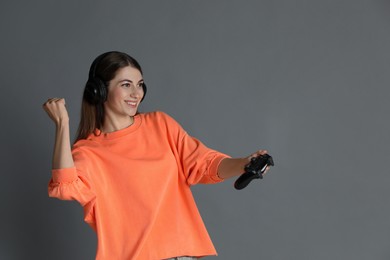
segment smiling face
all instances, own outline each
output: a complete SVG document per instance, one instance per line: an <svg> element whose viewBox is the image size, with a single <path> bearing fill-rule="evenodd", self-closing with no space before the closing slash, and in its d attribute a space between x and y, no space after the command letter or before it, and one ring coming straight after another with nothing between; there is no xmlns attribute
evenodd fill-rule
<svg viewBox="0 0 390 260"><path fill-rule="evenodd" d="M128 126L132 116L133 116L137 113L138 107L144 95L143 88L143 76L139 70L130 66L126 66L118 70L113 79L109 82L108 89L108 94L106 102L104 104L104 110L105 116L104 125L109 124L113 124L118 128L122 128Z"/></svg>

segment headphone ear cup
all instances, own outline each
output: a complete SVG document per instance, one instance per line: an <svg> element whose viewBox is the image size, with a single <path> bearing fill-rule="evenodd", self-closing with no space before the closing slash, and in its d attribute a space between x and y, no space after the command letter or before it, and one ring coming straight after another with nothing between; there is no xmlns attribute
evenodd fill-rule
<svg viewBox="0 0 390 260"><path fill-rule="evenodd" d="M141 103L143 101L145 97L147 92L147 88L145 83L142 84L143 92L143 96L141 100Z"/></svg>
<svg viewBox="0 0 390 260"><path fill-rule="evenodd" d="M95 77L89 79L88 80L85 87L84 93L84 97L88 103L93 104L91 105L103 104L107 99L107 88L104 83L104 82L99 79Z"/></svg>

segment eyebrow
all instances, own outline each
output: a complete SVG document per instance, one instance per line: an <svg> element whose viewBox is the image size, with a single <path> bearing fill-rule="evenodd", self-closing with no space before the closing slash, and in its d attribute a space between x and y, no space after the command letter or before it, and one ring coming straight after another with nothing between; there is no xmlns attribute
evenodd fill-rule
<svg viewBox="0 0 390 260"><path fill-rule="evenodd" d="M131 80L127 79L122 79L124 80L120 80L119 83L126 82L135 83ZM143 79L142 79L137 82L139 83L144 81L144 79Z"/></svg>

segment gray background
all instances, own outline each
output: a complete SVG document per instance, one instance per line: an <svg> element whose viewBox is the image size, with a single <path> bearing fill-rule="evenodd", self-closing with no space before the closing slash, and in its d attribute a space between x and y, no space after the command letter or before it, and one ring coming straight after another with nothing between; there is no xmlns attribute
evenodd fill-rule
<svg viewBox="0 0 390 260"><path fill-rule="evenodd" d="M148 96L141 107L142 111L162 110L173 116L187 131L210 147L235 156L245 156L263 147L273 155L276 165L264 180L254 182L242 191L233 190L233 179L217 185L197 186L193 189L202 215L219 253L218 259L290 259L294 260L363 259L390 259L389 157L390 107L388 102L390 77L390 1L338 0L189 1L179 0L155 1L45 1L0 1L0 68L2 97L1 108L0 259L94 259L96 247L96 235L83 221L82 209L76 202L64 202L47 198L47 188L50 174L54 127L40 106L48 97L65 97L71 118L72 136L77 128L82 91L91 61L100 53L111 50L125 51L138 59L145 71L144 76L149 88Z"/></svg>

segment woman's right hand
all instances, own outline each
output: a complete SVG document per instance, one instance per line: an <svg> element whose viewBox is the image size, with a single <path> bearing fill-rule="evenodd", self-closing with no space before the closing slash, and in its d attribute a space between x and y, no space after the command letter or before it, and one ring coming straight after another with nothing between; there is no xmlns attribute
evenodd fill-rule
<svg viewBox="0 0 390 260"><path fill-rule="evenodd" d="M69 122L69 118L67 110L65 106L66 105L65 100L64 98L49 98L43 105L43 107L46 112L56 125L58 125L61 123Z"/></svg>

